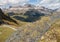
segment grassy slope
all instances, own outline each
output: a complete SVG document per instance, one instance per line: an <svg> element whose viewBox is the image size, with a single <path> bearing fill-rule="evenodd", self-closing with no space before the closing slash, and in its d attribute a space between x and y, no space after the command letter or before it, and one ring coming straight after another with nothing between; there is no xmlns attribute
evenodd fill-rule
<svg viewBox="0 0 60 42"><path fill-rule="evenodd" d="M37 37L38 35L40 35L40 32L36 30L39 30L39 29L44 29L43 27L44 27L44 22L46 22L47 21L48 23L50 23L50 17L49 16L46 17L46 16L42 17L41 20L36 21L35 23L22 22L17 20L20 25L19 26L22 26L22 28L19 29L24 31L21 32L21 35L23 35L26 40L28 35L30 38L34 39L35 37ZM54 42L60 42L60 36L59 35L60 35L59 31L60 32L60 20L57 21L51 26L51 29L48 30L45 34L44 36L42 36L42 39L40 40L39 38L38 42L48 42L49 41L49 42L53 42L54 41ZM10 32L10 29L7 29L4 35L1 36L0 40L1 40L1 42L3 42L5 40L5 38L7 38L10 35L10 33L12 33L12 32ZM21 38L20 42L25 42L24 39ZM41 28L37 28L38 26L41 26ZM24 26L25 24L26 26ZM8 34L8 36L6 36ZM9 31L7 32L7 31ZM54 35L56 35L54 36ZM27 25L26 25L27 24ZM37 27L36 27L37 26ZM3 30L3 29L2 29ZM5 29L4 30L5 30ZM1 31L1 30L0 30ZM10 33L9 32L10 32ZM8 33L9 33L9 34ZM57 34L56 34L57 33ZM2 38L2 39L1 39Z"/></svg>
<svg viewBox="0 0 60 42"><path fill-rule="evenodd" d="M4 42L6 38L7 39L9 36L10 35L15 31L11 29L6 27L0 27L0 42Z"/></svg>
<svg viewBox="0 0 60 42"><path fill-rule="evenodd" d="M23 22L21 21L15 20L20 24L18 25L14 24L16 23L10 22L9 23L9 24L14 26L15 27L23 27L19 29L22 30L23 28L23 31L21 31L22 36L24 36L24 37L26 40L28 35L29 37L34 39L36 37L41 34L40 33L40 31L39 33L40 29L46 29L42 27L44 27L44 22L46 22L50 23L50 17L48 15L47 17L45 16L40 19L42 20L39 20L34 23ZM60 42L60 35L59 37L60 33L59 34L60 30L60 25L59 27L60 23L60 20L58 21L52 25L50 30L48 30L42 38L41 41L39 38L38 42L49 42L47 41L51 42L55 41L53 42L57 41L55 42ZM4 40L14 31L11 31L8 27L7 29L5 28L1 29L0 32L2 30L4 33L5 34L1 34L0 40L2 41L0 42L4 42ZM20 42L25 42L23 38L23 37L21 37L22 39L21 38ZM38 28L38 26L41 26L41 28ZM25 24L26 26L24 26ZM26 25L26 24L27 24L28 25ZM36 26L37 26L37 27L36 28ZM2 28L2 27L1 26L1 28ZM39 31L38 32L38 30L39 30ZM6 32L4 32L4 31L5 31ZM56 33L57 33L57 34L56 35ZM8 35L8 36L7 37L7 35ZM54 35L55 35L55 36L54 37ZM2 38L2 39L1 40L1 38Z"/></svg>
<svg viewBox="0 0 60 42"><path fill-rule="evenodd" d="M57 20L50 28L45 34L44 36L43 34L41 41L39 42L60 42L60 20Z"/></svg>
<svg viewBox="0 0 60 42"><path fill-rule="evenodd" d="M36 21L38 22L32 23L27 23L28 25L24 27L24 25L21 29L20 27L21 30L23 27L23 32L21 32L25 39L29 39L26 37L28 36L30 36L28 37L33 39L40 35L40 29L41 30L46 29L42 27L44 27L44 22L46 22L50 23L50 17L48 17L50 16L46 17L45 16L41 18L41 20ZM50 28L52 28L48 30L45 34L45 35L42 36L40 41L40 37L37 42L60 42L60 20L58 20L53 24L52 25ZM24 39L19 40L22 42L26 42L22 40L24 40ZM38 28L39 25L41 28ZM38 29L39 31L37 31ZM37 27L36 28L36 26L37 26ZM28 35L27 35L27 34L28 34Z"/></svg>

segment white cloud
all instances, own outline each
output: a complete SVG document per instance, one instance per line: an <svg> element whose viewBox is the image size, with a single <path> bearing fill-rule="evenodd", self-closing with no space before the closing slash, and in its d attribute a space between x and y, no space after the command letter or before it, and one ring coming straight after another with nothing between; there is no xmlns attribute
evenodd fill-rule
<svg viewBox="0 0 60 42"><path fill-rule="evenodd" d="M43 0L39 3L42 4L47 4L56 3L60 2L60 0Z"/></svg>
<svg viewBox="0 0 60 42"><path fill-rule="evenodd" d="M23 3L30 1L28 0L0 0L0 5L4 5L8 3L12 4Z"/></svg>
<svg viewBox="0 0 60 42"><path fill-rule="evenodd" d="M40 6L44 6L51 9L55 9L60 7L60 0L42 0L38 5Z"/></svg>
<svg viewBox="0 0 60 42"><path fill-rule="evenodd" d="M36 1L39 2L37 6L44 6L52 9L60 7L60 0L41 0L41 1L39 0ZM0 0L0 7L1 5L6 5L6 4L17 4L18 5L18 4L22 4L22 5L25 4L26 2L29 2L29 0ZM40 1L40 2L39 1Z"/></svg>
<svg viewBox="0 0 60 42"><path fill-rule="evenodd" d="M7 1L5 0L0 0L0 5L3 5L7 3Z"/></svg>
<svg viewBox="0 0 60 42"><path fill-rule="evenodd" d="M15 4L21 2L19 3L24 3L30 0L9 0L10 3Z"/></svg>
<svg viewBox="0 0 60 42"><path fill-rule="evenodd" d="M50 3L51 0L43 0L39 3L41 4L45 4Z"/></svg>
<svg viewBox="0 0 60 42"><path fill-rule="evenodd" d="M49 8L54 9L59 8L60 7L60 3L56 3L48 5Z"/></svg>

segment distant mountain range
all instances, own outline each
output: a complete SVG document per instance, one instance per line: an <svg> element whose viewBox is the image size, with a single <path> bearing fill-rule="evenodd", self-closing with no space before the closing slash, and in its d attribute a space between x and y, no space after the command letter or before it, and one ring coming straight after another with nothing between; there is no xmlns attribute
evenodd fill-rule
<svg viewBox="0 0 60 42"><path fill-rule="evenodd" d="M24 6L10 6L9 8L4 10L4 11L8 12L12 12L10 11L14 12L14 11L18 13L20 13L17 11L20 11L24 9L24 10L35 9L42 12L43 11L45 11L45 13L48 12L53 12L54 10L46 8L42 6L37 6L29 4L25 4ZM56 10L55 9L55 11L56 11Z"/></svg>
<svg viewBox="0 0 60 42"><path fill-rule="evenodd" d="M32 17L32 18L38 14L38 15L42 15L43 14L44 16L51 16L53 13L57 13L59 11L59 9L55 9L55 10L49 9L42 6L35 6L30 4L26 4L24 6L10 6L10 8L8 9L3 10L4 11L4 13L7 13L8 14L8 16L18 16L19 17L20 15L23 15L23 17L20 17L20 18L23 18L25 20L23 17L25 17L25 14L27 14L28 15L28 18L31 18ZM18 16L19 15L19 16ZM31 17L30 17L31 16Z"/></svg>

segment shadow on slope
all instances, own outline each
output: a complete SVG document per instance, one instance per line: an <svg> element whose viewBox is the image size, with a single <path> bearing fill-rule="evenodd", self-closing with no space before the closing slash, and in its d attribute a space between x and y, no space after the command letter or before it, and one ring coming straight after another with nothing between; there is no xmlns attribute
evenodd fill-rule
<svg viewBox="0 0 60 42"><path fill-rule="evenodd" d="M34 22L38 20L41 19L41 16L45 16L45 14L33 10L30 10L24 13L24 15L23 15L24 17L21 17L21 16L14 16L14 18L21 21L24 21L24 22ZM26 17L26 18L25 18Z"/></svg>
<svg viewBox="0 0 60 42"><path fill-rule="evenodd" d="M6 22L2 20L5 20L16 23L17 25L18 23L17 22L8 16L5 15L1 9L0 10L0 25Z"/></svg>
<svg viewBox="0 0 60 42"><path fill-rule="evenodd" d="M7 13L9 17L15 15L15 13L14 12L11 12Z"/></svg>

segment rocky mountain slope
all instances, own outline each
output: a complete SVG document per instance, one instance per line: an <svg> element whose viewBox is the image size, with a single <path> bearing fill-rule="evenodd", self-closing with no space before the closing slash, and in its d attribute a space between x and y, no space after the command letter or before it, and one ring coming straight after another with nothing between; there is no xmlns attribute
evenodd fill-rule
<svg viewBox="0 0 60 42"><path fill-rule="evenodd" d="M7 42L49 42L47 41L52 42L54 41L57 42L60 40L60 38L57 38L60 36L57 36L54 40L54 35L57 33L53 34L53 33L50 35L49 33L51 32L48 32L53 24L57 22L55 21L58 21L60 18L60 14L57 13L52 10L42 7L41 8L40 10L38 6L38 9L32 8L34 9L30 9L30 8L26 11L24 11L24 14L13 14L15 15L11 16L17 20L21 21L26 22L26 24L20 27L18 27L18 31L15 32L11 35L9 37L6 41ZM54 28L52 29L53 31L55 29L54 33L55 31L58 32L58 29ZM50 36L52 35L52 37ZM49 34L46 34L47 33ZM45 36L46 36L46 37L45 38ZM52 39L53 39L53 40L52 41ZM59 39L59 40L58 41L58 39Z"/></svg>
<svg viewBox="0 0 60 42"><path fill-rule="evenodd" d="M0 10L0 24L4 24L4 23L8 24L9 23L4 21L4 20L16 23L17 25L17 22L8 16L5 15L1 9Z"/></svg>
<svg viewBox="0 0 60 42"><path fill-rule="evenodd" d="M60 22L60 14L57 12L53 10L44 7L34 7L33 9L32 7L24 7L24 8L22 8L22 9L21 8L16 8L16 9L15 8L10 8L9 12L7 10L8 14L6 14L9 17L13 18L15 20L18 22L18 24L20 24L19 27L16 27L17 31L14 32L14 33L12 33L6 40L5 42L48 42L49 41L49 42L53 42L54 41L54 42L59 42L60 39L59 36L60 34L58 36L59 30L58 30L60 28L59 26L60 24L59 23ZM55 25L56 22L58 22L58 25ZM8 20L8 19L5 19L5 20ZM58 32L57 34L55 32ZM53 34L52 31L54 32ZM11 12L11 10L13 11ZM17 10L19 11L17 12ZM10 21L11 19L9 19ZM13 20L12 22L14 22ZM21 23L23 23L22 25ZM54 38L54 36L56 37ZM55 26L57 26L55 27ZM49 32L49 31L51 31ZM14 10L13 10L14 9ZM21 10L20 10L21 9ZM10 13L9 13L10 12ZM19 12L19 13L18 12ZM4 15L3 15L4 16ZM58 22L59 21L59 22ZM52 29L51 28L52 28ZM57 29L58 28L58 29ZM51 30L50 30L51 29ZM51 35L50 35L51 34Z"/></svg>

